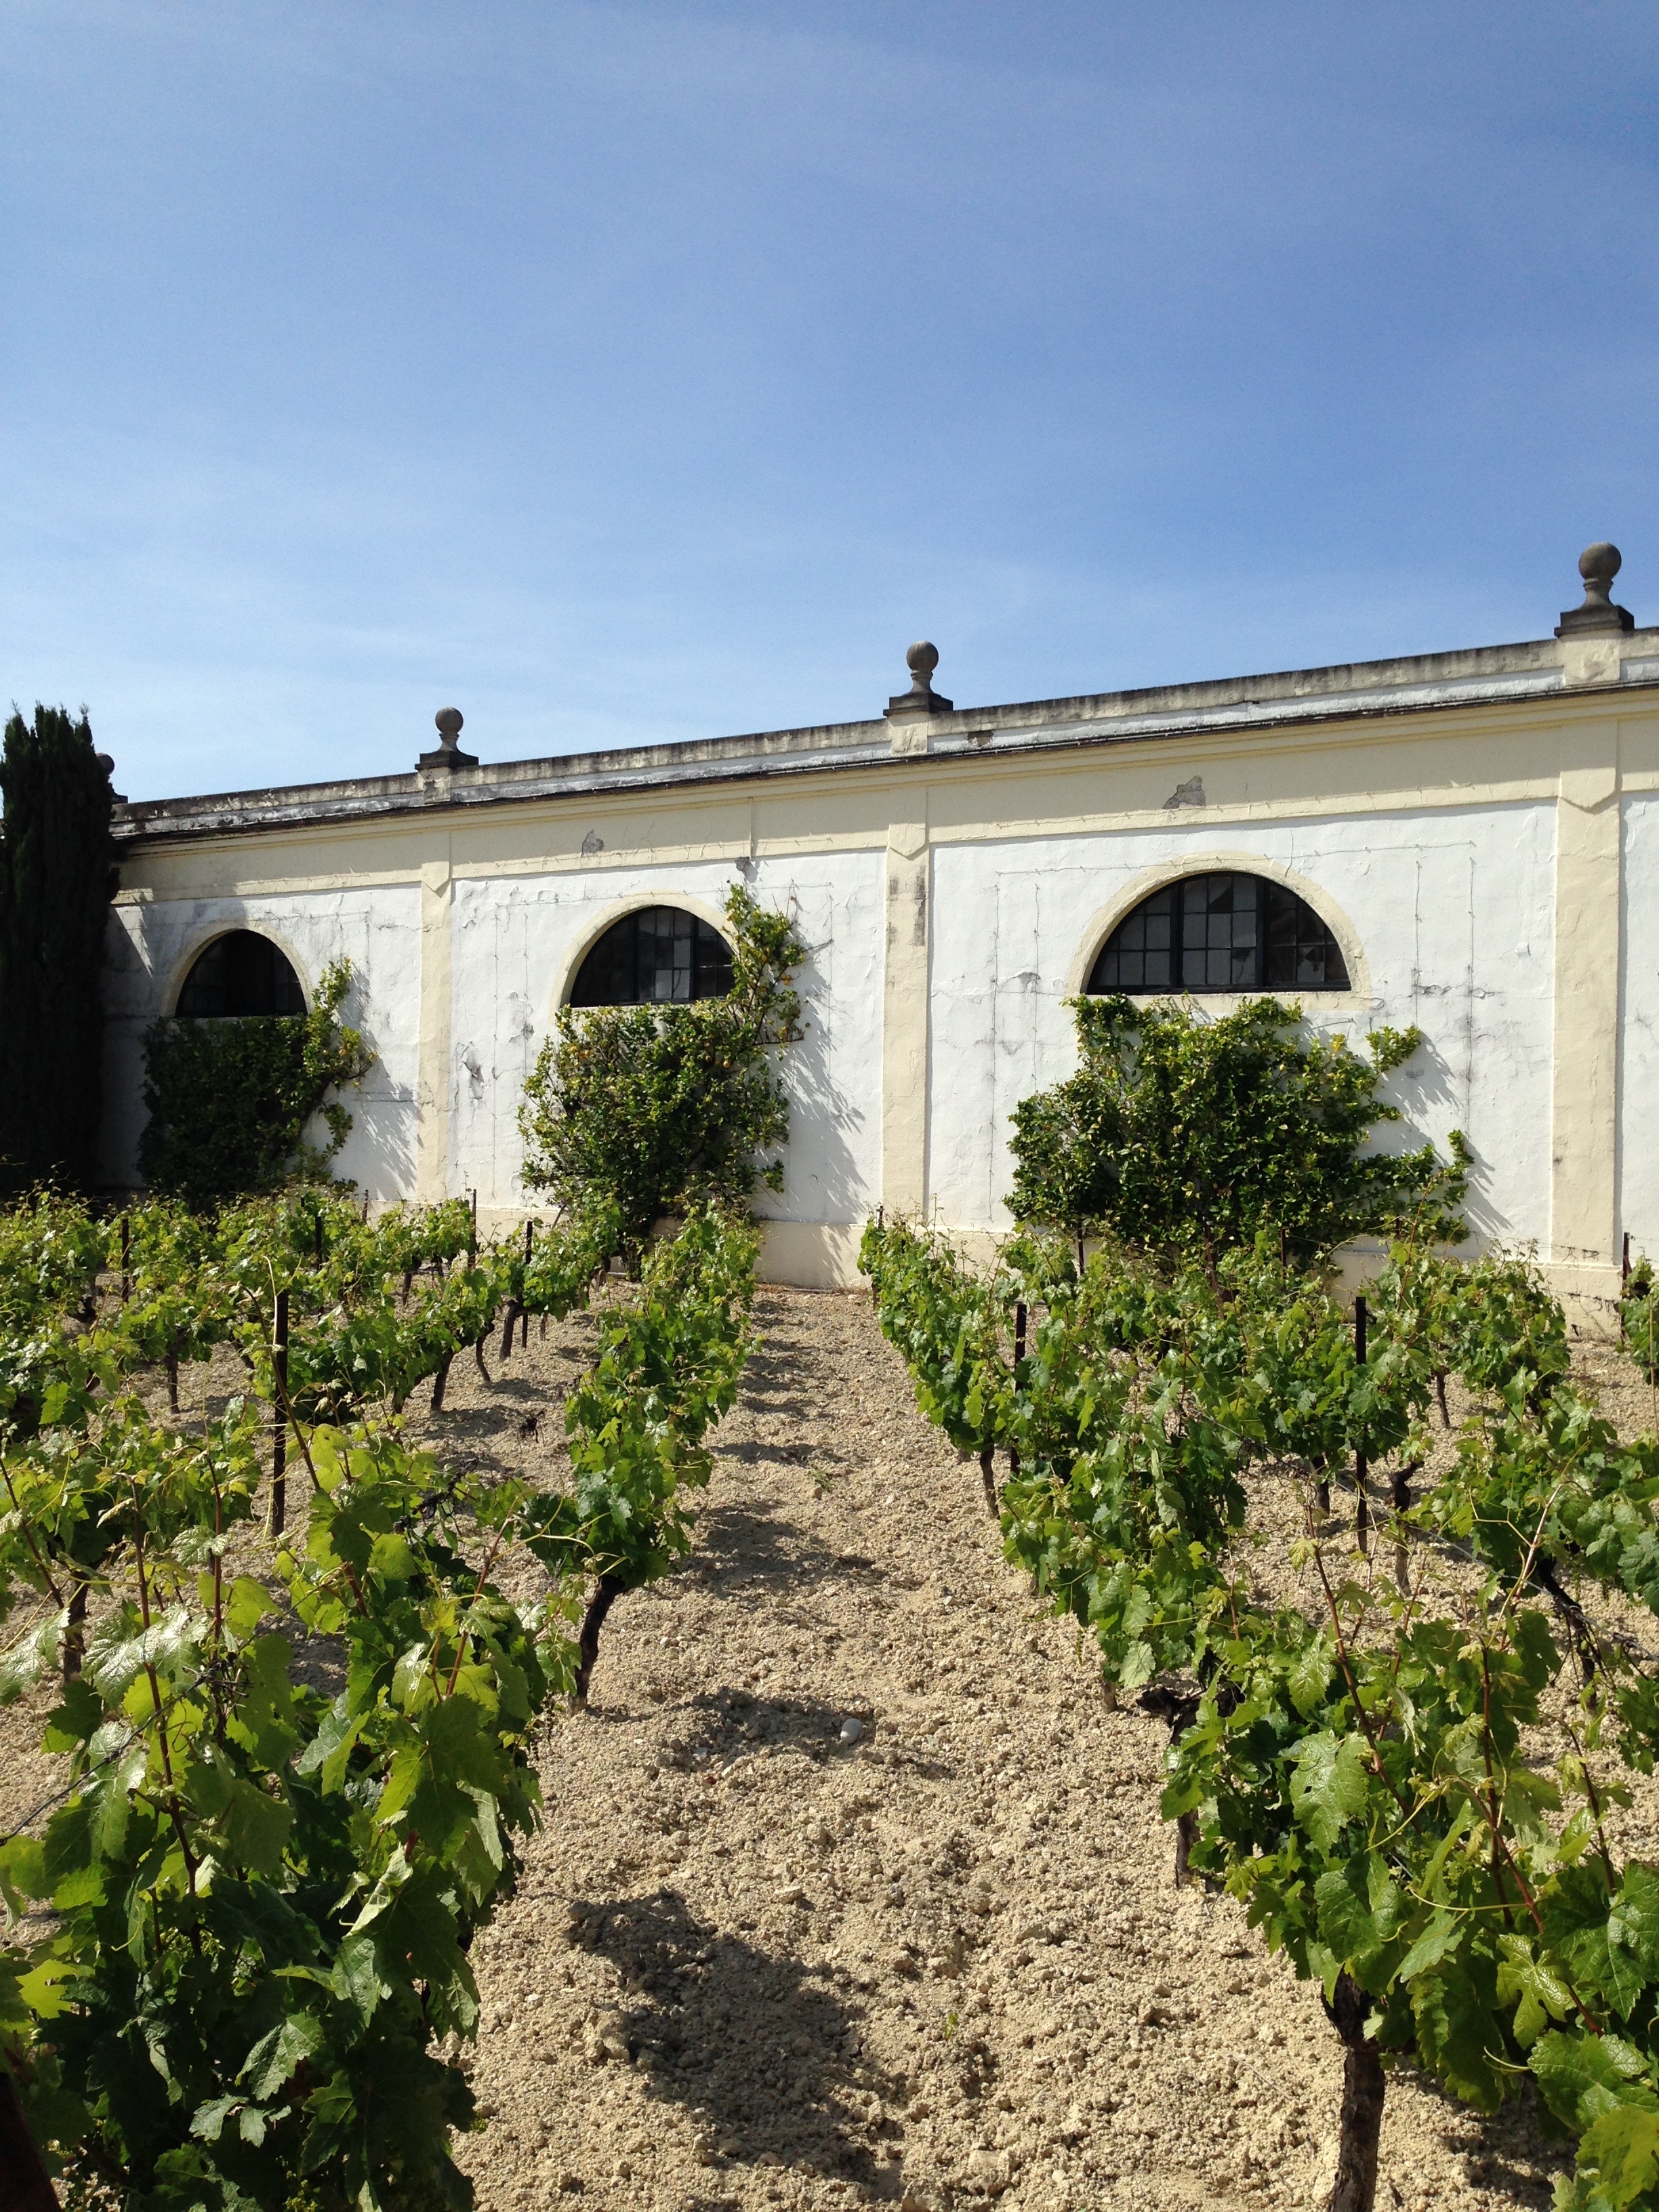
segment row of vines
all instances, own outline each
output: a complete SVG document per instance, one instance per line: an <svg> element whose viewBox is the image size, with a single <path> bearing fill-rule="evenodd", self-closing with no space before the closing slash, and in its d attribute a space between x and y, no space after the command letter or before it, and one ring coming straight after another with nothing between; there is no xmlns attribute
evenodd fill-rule
<svg viewBox="0 0 1659 2212"><path fill-rule="evenodd" d="M688 1493L708 1479L706 1432L732 1403L749 1349L757 1242L750 1224L715 1206L689 1208L678 1235L651 1248L636 1284L599 1290L621 1224L605 1206L481 1247L466 1205L392 1209L370 1224L343 1192L313 1187L203 1218L162 1201L102 1221L72 1200L44 1195L0 1218L0 1616L19 1614L0 1668L0 1698L58 1681L40 1747L66 1761L65 1785L0 1844L0 1880L13 1930L0 1954L0 2156L64 2172L75 2188L102 2187L131 2212L420 2212L471 2201L451 2143L476 2122L460 2051L478 2021L470 1942L514 1882L520 1850L538 1817L535 1742L556 1700L583 1696L605 1612L689 1547ZM532 1322L589 1307L592 1357L564 1401L569 1475L559 1489L452 1469L409 1443L397 1415L422 1383L440 1407L453 1360L507 1358ZM222 1346L239 1360L244 1389L212 1398L191 1376ZM507 1594L526 1559L539 1566L533 1602Z"/></svg>
<svg viewBox="0 0 1659 2212"><path fill-rule="evenodd" d="M1530 2087L1577 2149L1558 2204L1587 2212L1659 2206L1659 1869L1615 1853L1608 1820L1659 1751L1659 1666L1650 1617L1659 1608L1659 1442L1623 1443L1571 1376L1564 1316L1524 1262L1446 1259L1425 1243L1401 1243L1354 1315L1273 1235L1182 1264L1108 1247L1085 1261L1070 1239L1021 1234L988 1275L969 1271L945 1240L901 1224L872 1224L862 1249L884 1332L909 1364L922 1407L980 1467L1006 1551L1044 1600L1092 1636L1109 1698L1133 1700L1170 1725L1163 1814L1175 1825L1177 1875L1224 1887L1322 1995L1346 2051L1334 2212L1370 2212L1389 2060L1406 2058L1484 2111ZM1625 1317L1650 1375L1655 1370L1653 1303L1639 1273Z"/></svg>

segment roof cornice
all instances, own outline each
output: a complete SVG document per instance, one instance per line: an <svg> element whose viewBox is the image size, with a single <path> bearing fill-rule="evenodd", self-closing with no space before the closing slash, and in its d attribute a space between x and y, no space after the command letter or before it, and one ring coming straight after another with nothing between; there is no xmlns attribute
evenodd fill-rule
<svg viewBox="0 0 1659 2212"><path fill-rule="evenodd" d="M125 804L117 807L113 833L125 848L319 824L428 817L434 811L893 765L896 758L999 756L1428 712L1586 693L1566 687L1564 646L1547 639L1441 653L936 713L891 720L886 718L500 763L422 768L407 774ZM1603 698L1659 684L1659 627L1620 635L1618 685L1597 684L1593 695Z"/></svg>

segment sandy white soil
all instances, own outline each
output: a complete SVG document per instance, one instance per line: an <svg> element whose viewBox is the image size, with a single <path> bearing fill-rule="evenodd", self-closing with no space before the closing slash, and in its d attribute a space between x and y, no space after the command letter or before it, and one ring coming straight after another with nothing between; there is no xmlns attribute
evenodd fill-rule
<svg viewBox="0 0 1659 2212"><path fill-rule="evenodd" d="M1172 1882L1172 1836L1158 1817L1164 1726L1109 1707L1075 1632L1038 1613L1023 1577L1003 1562L979 1480L917 1413L904 1369L881 1338L866 1297L766 1290L757 1310L764 1340L716 1444L693 1556L658 1589L620 1601L606 1625L588 1711L552 1721L538 1751L546 1812L515 1893L474 1949L485 2010L471 2074L488 2126L461 2149L484 2212L552 2203L659 2212L777 2206L1162 2207L1316 2205L1333 2161L1341 2051L1313 1990L1267 1954L1230 1900ZM1487 2121L1404 2071L1389 2087L1381 2207L1542 2207L1566 2160L1522 2106ZM582 1319L532 1339L486 1387L469 1360L456 1362L447 1412L410 1420L453 1462L560 1473L558 1395L578 1370L590 1324ZM0 1826L52 1787L52 1764L27 1754L27 1707L0 1716ZM1631 1430L1650 1420L1649 1392L1611 1355L1598 1363L1611 1411Z"/></svg>
<svg viewBox="0 0 1659 2212"><path fill-rule="evenodd" d="M766 1342L723 1429L693 1559L655 1592L621 1601L607 1623L590 1710L550 1729L542 1764L547 1818L517 1895L478 1946L486 2015L473 2078L490 2126L466 2151L485 2212L547 2201L706 2212L719 2207L890 2203L935 2208L999 2195L1003 2207L1316 2204L1333 2156L1341 2052L1313 1990L1267 1955L1231 1901L1173 1884L1171 1835L1158 1816L1163 1725L1107 1708L1086 1647L1035 1607L1024 1577L1003 1562L978 1479L925 1420L865 1298L769 1291L758 1309ZM1488 2122L1405 2074L1390 2081L1382 2205L1541 2206L1561 2159L1520 2110ZM514 1373L469 1404L537 1387Z"/></svg>

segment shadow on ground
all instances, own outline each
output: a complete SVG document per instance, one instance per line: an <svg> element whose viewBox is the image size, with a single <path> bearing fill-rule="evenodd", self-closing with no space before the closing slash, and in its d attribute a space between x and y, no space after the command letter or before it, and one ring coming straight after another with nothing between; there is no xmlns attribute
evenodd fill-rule
<svg viewBox="0 0 1659 2212"><path fill-rule="evenodd" d="M843 1741L841 1732L848 1717L847 1707L814 1699L767 1696L739 1688L724 1688L686 1699L675 1709L681 1723L665 1753L671 1763L693 1768L711 1767L761 1750L802 1754L817 1764L861 1759L878 1743L884 1762L927 1779L948 1778L957 1770L923 1750L891 1740L888 1732L866 1721L860 1722L860 1735L851 1743Z"/></svg>
<svg viewBox="0 0 1659 2212"><path fill-rule="evenodd" d="M801 1392L800 1362L797 1355L806 1348L797 1340L769 1334L763 1347L752 1352L741 1384L743 1402L750 1407L770 1413L805 1416L816 1410Z"/></svg>
<svg viewBox="0 0 1659 2212"><path fill-rule="evenodd" d="M844 1708L811 1698L772 1698L739 1689L722 1689L693 1697L678 1708L683 1721L673 1750L684 1755L701 1754L704 1759L727 1759L758 1744L801 1752L818 1760L852 1749L841 1744L840 1733L847 1716Z"/></svg>
<svg viewBox="0 0 1659 2212"><path fill-rule="evenodd" d="M702 2123L710 2164L802 2164L851 2179L872 2197L896 2198L902 2187L897 2164L882 2159L871 2135L896 2142L898 2126L886 2119L872 2130L868 2116L872 2098L885 2105L902 2086L861 2053L862 2026L826 1977L794 1960L769 1953L696 1917L678 1893L666 1887L651 1898L577 1902L573 1907L573 1940L611 1963L619 1977L629 2047L651 2097L679 2105Z"/></svg>
<svg viewBox="0 0 1659 2212"><path fill-rule="evenodd" d="M706 1583L720 1582L726 1593L737 1587L735 1578L770 1585L819 1581L836 1566L838 1555L799 1524L741 1504L708 1508L698 1517L698 1553L684 1571Z"/></svg>

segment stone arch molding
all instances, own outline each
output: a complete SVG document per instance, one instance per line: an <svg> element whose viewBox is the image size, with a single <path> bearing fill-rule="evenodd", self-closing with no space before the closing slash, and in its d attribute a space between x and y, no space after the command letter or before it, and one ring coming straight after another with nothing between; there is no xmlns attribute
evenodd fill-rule
<svg viewBox="0 0 1659 2212"><path fill-rule="evenodd" d="M1307 993L1310 1009L1329 1013L1370 1012L1374 1002L1369 964L1358 932L1327 890L1293 869L1259 854L1233 850L1206 850L1189 853L1144 868L1091 917L1079 940L1067 976L1065 996L1081 996L1096 958L1115 929L1146 898L1170 884L1200 873L1233 872L1261 876L1297 894L1326 922L1342 954L1350 981L1347 990ZM1218 1011L1230 1011L1264 993L1203 993L1201 1003Z"/></svg>
<svg viewBox="0 0 1659 2212"><path fill-rule="evenodd" d="M267 939L284 955L296 976L308 1012L315 1006L314 986L308 963L303 960L286 934L264 920L244 917L219 920L192 938L186 949L173 964L162 999L163 1018L173 1018L186 981L198 959L217 940L242 931Z"/></svg>
<svg viewBox="0 0 1659 2212"><path fill-rule="evenodd" d="M698 896L659 889L632 894L607 902L599 915L583 932L562 963L552 995L549 1027L568 1004L583 960L611 927L630 914L654 907L666 906L690 913L713 927L727 944L731 944L731 925L721 908Z"/></svg>

